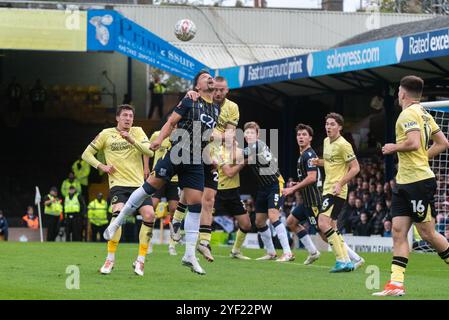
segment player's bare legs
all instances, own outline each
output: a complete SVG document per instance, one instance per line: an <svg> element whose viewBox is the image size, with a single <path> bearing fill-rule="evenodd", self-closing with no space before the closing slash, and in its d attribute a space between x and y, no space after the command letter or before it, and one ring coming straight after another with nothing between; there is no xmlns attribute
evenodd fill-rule
<svg viewBox="0 0 449 320"><path fill-rule="evenodd" d="M198 252L202 254L207 261L211 262L215 261L211 253L210 243L211 237L211 228L213 220L213 213L215 198L217 191L211 188L205 187L203 192L201 204L202 204L200 227L199 233L200 232L199 242L197 248Z"/></svg>
<svg viewBox="0 0 449 320"><path fill-rule="evenodd" d="M448 241L445 237L435 231L435 223L433 219L431 221L419 223L414 223L422 239L430 243L435 250L439 253L446 251L449 247Z"/></svg>

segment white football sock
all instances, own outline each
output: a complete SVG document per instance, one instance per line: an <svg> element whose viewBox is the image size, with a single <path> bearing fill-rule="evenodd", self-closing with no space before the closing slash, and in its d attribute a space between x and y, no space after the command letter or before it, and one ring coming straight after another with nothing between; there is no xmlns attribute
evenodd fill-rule
<svg viewBox="0 0 449 320"><path fill-rule="evenodd" d="M286 254L291 254L291 251L288 239L287 232L286 228L284 224L280 223L275 228L276 233L283 249L283 253Z"/></svg>
<svg viewBox="0 0 449 320"><path fill-rule="evenodd" d="M124 222L125 219L127 215L130 215L134 213L142 204L146 199L150 197L145 191L143 187L140 187L134 191L130 196L128 200L124 206L121 210L119 215L116 218L113 223L117 224L121 226Z"/></svg>
<svg viewBox="0 0 449 320"><path fill-rule="evenodd" d="M347 245L346 241L344 244L346 247L350 260L353 261L357 262L361 260L361 257Z"/></svg>
<svg viewBox="0 0 449 320"><path fill-rule="evenodd" d="M189 211L184 221L185 238L186 246L185 256L191 257L192 255L194 258L195 254L196 244L198 239L200 222L200 213L194 212Z"/></svg>
<svg viewBox="0 0 449 320"><path fill-rule="evenodd" d="M272 239L271 231L268 227L267 230L266 230L262 232L258 232L260 235L264 244L264 246L268 254L276 254L276 253Z"/></svg>
<svg viewBox="0 0 449 320"><path fill-rule="evenodd" d="M306 235L299 239L309 253L309 254L313 255L317 253L317 249L312 240L311 239L310 235L306 234Z"/></svg>

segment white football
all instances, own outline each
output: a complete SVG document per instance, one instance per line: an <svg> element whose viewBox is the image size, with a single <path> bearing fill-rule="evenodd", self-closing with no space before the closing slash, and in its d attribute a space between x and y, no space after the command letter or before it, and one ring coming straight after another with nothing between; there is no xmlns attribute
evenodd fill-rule
<svg viewBox="0 0 449 320"><path fill-rule="evenodd" d="M187 19L181 19L176 23L174 32L176 37L180 40L183 41L188 41L192 40L195 36L196 32L196 27L194 23L191 20Z"/></svg>

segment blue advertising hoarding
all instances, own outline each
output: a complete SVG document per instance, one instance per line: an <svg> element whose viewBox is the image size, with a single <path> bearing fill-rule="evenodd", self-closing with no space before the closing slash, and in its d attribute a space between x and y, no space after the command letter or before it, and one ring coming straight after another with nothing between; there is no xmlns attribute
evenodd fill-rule
<svg viewBox="0 0 449 320"><path fill-rule="evenodd" d="M443 29L430 32L423 33L402 37L402 44L398 44L398 47L402 46L403 50L401 62L420 60L436 57L449 55L449 29Z"/></svg>
<svg viewBox="0 0 449 320"><path fill-rule="evenodd" d="M267 83L277 82L299 78L303 78L309 76L308 67L308 55L301 55L272 61L228 68L216 70L215 75L220 75L227 78L229 87L232 88L251 86Z"/></svg>
<svg viewBox="0 0 449 320"><path fill-rule="evenodd" d="M208 69L205 65L181 51L167 42L134 22L114 11L110 10L88 10L87 46L89 51L116 51L125 55L166 71L183 78L192 80L197 73L203 69Z"/></svg>
<svg viewBox="0 0 449 320"><path fill-rule="evenodd" d="M338 48L322 51L312 53L313 57L313 64L311 76L318 76L364 69L365 69L394 64L398 63L400 58L396 53L396 38L383 40L366 43Z"/></svg>

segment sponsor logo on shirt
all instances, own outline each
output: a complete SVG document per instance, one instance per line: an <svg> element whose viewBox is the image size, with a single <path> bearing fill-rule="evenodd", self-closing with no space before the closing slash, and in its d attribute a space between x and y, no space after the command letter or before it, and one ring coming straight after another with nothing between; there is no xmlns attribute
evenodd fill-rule
<svg viewBox="0 0 449 320"><path fill-rule="evenodd" d="M404 124L404 128L407 129L411 127L417 126L417 122L415 121L411 121L409 122L408 122Z"/></svg>

